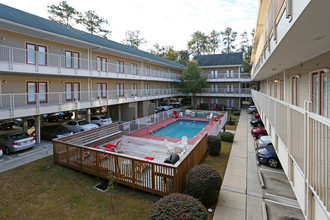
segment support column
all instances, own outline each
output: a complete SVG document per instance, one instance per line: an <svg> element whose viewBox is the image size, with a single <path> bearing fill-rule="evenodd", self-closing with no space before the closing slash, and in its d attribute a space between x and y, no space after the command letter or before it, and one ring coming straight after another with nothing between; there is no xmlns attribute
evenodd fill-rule
<svg viewBox="0 0 330 220"><path fill-rule="evenodd" d="M74 110L76 111L73 111L73 119L76 120L78 119L78 110Z"/></svg>
<svg viewBox="0 0 330 220"><path fill-rule="evenodd" d="M121 121L121 105L118 105L118 121Z"/></svg>
<svg viewBox="0 0 330 220"><path fill-rule="evenodd" d="M27 132L28 128L28 122L26 117L24 118L22 118L23 123L22 128L24 132Z"/></svg>
<svg viewBox="0 0 330 220"><path fill-rule="evenodd" d="M41 140L41 136L40 132L41 122L40 123L41 119L41 115L37 115L35 118L35 135L36 143L39 144L40 144Z"/></svg>
<svg viewBox="0 0 330 220"><path fill-rule="evenodd" d="M92 109L88 108L86 114L86 119L90 124L91 120L91 110Z"/></svg>

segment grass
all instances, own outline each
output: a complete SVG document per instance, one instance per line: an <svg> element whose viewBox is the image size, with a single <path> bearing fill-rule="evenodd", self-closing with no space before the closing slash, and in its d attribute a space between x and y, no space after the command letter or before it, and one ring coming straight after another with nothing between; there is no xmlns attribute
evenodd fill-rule
<svg viewBox="0 0 330 220"><path fill-rule="evenodd" d="M0 202L2 209L0 213L0 219L148 219L151 207L160 197L144 192L127 187L121 185L115 188L113 195L114 207L112 211L110 200L110 192L104 193L92 188L102 180L93 176L76 171L53 163L53 156L48 157L0 174L0 193L1 197Z"/></svg>

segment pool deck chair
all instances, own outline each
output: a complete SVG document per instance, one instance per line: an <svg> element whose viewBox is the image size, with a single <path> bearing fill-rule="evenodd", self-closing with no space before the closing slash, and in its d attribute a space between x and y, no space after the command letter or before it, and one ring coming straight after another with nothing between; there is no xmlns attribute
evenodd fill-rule
<svg viewBox="0 0 330 220"><path fill-rule="evenodd" d="M186 136L182 136L181 141L179 144L180 149L181 148L183 154L187 149L186 146L188 143L188 137Z"/></svg>
<svg viewBox="0 0 330 220"><path fill-rule="evenodd" d="M119 146L117 145L121 145L122 140L119 140L116 145L111 144L107 144L103 145L103 147L114 150L115 152L115 149Z"/></svg>
<svg viewBox="0 0 330 220"><path fill-rule="evenodd" d="M173 114L174 118L178 118L179 116L176 111L173 111Z"/></svg>
<svg viewBox="0 0 330 220"><path fill-rule="evenodd" d="M179 117L183 117L183 112L180 112L179 115Z"/></svg>
<svg viewBox="0 0 330 220"><path fill-rule="evenodd" d="M164 144L167 148L167 152L170 153L175 153L174 148L174 147L170 145L167 139L164 139Z"/></svg>
<svg viewBox="0 0 330 220"><path fill-rule="evenodd" d="M207 117L207 119L212 120L213 118L213 113L211 112Z"/></svg>
<svg viewBox="0 0 330 220"><path fill-rule="evenodd" d="M121 140L117 143L117 147L115 148L115 152L118 153L125 153L125 152L122 145L122 140Z"/></svg>

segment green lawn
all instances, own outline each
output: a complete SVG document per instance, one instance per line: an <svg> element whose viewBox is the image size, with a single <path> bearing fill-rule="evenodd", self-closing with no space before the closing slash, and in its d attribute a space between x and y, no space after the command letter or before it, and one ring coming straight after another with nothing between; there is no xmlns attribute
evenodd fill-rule
<svg viewBox="0 0 330 220"><path fill-rule="evenodd" d="M152 204L161 197L144 192L127 187L121 185L115 189L113 198L114 204L114 208L112 211L110 200L110 192L100 192L92 187L102 181L93 176L76 171L53 163L53 157L51 156L0 174L0 196L1 194L0 204L1 210L0 215L0 219L148 219L149 214Z"/></svg>

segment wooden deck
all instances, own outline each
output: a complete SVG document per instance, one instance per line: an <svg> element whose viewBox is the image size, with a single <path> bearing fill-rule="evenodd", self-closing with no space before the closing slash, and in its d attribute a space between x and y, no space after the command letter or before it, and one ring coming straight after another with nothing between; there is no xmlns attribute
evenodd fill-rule
<svg viewBox="0 0 330 220"><path fill-rule="evenodd" d="M185 186L185 178L187 171L202 161L207 149L207 133L205 130L192 145L187 145L188 150L184 154L180 155L180 160L174 165L164 163L165 158L171 155L167 152L167 148L163 145L163 141L147 139L130 136L122 136L118 124L115 123L110 125L79 133L66 137L57 139L53 141L54 157L54 162L71 168L103 178L107 179L110 171L115 177L115 181L119 183L152 193L160 195L166 195L173 192L181 192ZM123 147L126 153L118 153L106 151L102 146L107 143L115 144L119 139L123 139ZM154 157L154 160L142 159L147 156ZM91 148L97 145L100 149Z"/></svg>

